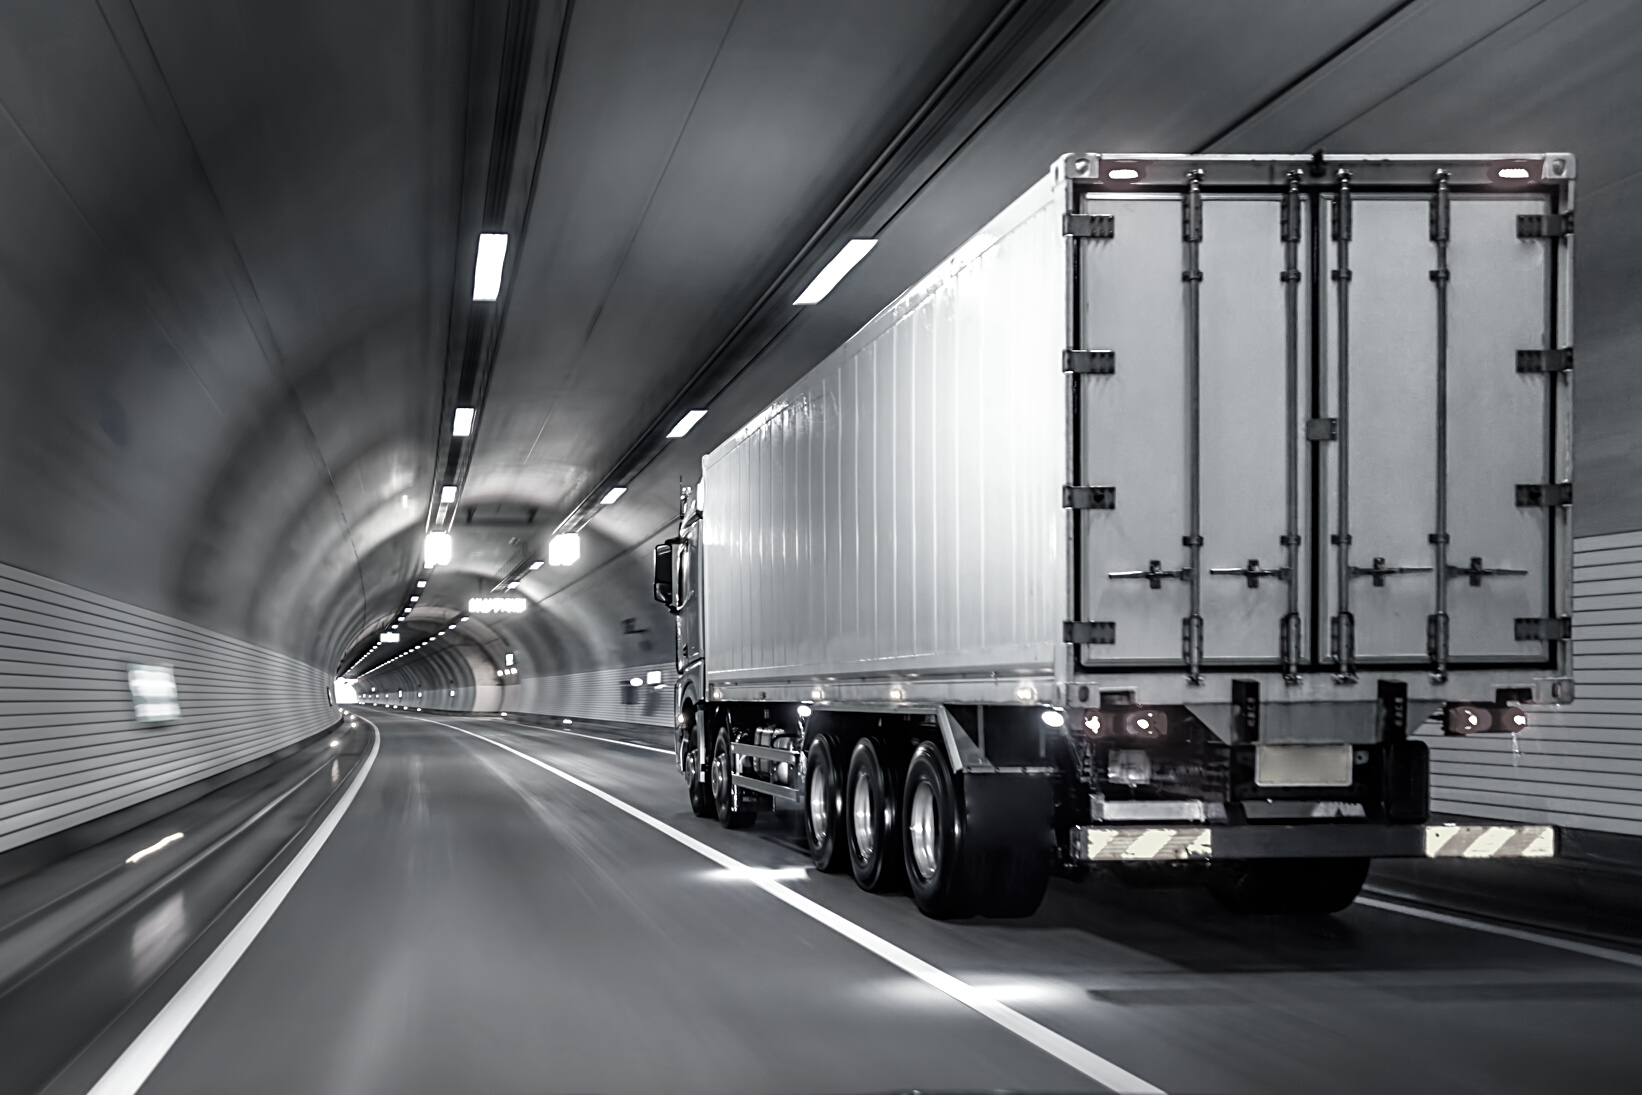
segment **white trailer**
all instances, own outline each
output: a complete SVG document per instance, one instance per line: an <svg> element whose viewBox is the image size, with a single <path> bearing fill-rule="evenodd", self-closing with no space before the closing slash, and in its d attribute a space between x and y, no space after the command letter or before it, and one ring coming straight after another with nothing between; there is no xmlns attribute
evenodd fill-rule
<svg viewBox="0 0 1642 1095"><path fill-rule="evenodd" d="M1525 704L1570 701L1572 156L1072 156L703 461L700 489L685 491L679 535L657 550L656 593L678 617L678 752L697 812L739 826L763 809L801 809L815 862L878 889L905 884L932 915L1030 913L1054 868L1100 863L1203 879L1233 908L1335 909L1352 901L1373 855L1551 855L1549 827L1434 824L1428 820L1426 750L1408 731L1435 715L1448 733L1515 732Z"/></svg>

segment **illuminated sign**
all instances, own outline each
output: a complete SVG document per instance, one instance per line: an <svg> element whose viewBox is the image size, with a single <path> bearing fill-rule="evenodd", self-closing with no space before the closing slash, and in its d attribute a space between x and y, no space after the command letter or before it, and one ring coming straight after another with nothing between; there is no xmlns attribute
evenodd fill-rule
<svg viewBox="0 0 1642 1095"><path fill-rule="evenodd" d="M470 614L516 614L525 612L528 606L525 597L477 597L469 599L468 610Z"/></svg>
<svg viewBox="0 0 1642 1095"><path fill-rule="evenodd" d="M180 717L180 706L172 666L128 664L128 686L132 699L135 719L144 722L170 721Z"/></svg>

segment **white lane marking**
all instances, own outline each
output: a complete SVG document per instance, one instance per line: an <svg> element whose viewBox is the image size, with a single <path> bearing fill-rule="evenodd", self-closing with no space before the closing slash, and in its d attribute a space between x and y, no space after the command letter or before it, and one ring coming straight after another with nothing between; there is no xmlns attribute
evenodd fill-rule
<svg viewBox="0 0 1642 1095"><path fill-rule="evenodd" d="M1112 1091L1148 1095L1164 1095L1161 1089L996 1000L987 993L947 973L764 874L673 827L576 776L506 744L458 726L424 719L496 746L580 788L720 866L726 868L777 899L995 1023Z"/></svg>
<svg viewBox="0 0 1642 1095"><path fill-rule="evenodd" d="M1642 955L1539 933L1400 904L1366 896L1358 896L1356 904L1448 925L1533 943L1642 969Z"/></svg>
<svg viewBox="0 0 1642 1095"><path fill-rule="evenodd" d="M135 1095L264 928L326 842L357 795L377 757L381 739L380 731L371 723L375 736L372 748L353 781L310 838L248 912L114 1062L87 1095Z"/></svg>
<svg viewBox="0 0 1642 1095"><path fill-rule="evenodd" d="M530 724L520 724L520 732L539 730L560 734L579 737L604 743L660 753L670 756L674 755L673 750L659 747L614 739L590 734L550 727L537 726Z"/></svg>

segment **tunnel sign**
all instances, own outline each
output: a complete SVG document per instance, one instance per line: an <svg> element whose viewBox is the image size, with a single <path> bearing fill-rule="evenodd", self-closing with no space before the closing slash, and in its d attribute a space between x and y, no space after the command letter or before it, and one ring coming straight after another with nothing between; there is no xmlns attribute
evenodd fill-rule
<svg viewBox="0 0 1642 1095"><path fill-rule="evenodd" d="M511 613L516 614L526 612L527 602L524 597L474 597L468 601L468 611L472 614L498 614Z"/></svg>
<svg viewBox="0 0 1642 1095"><path fill-rule="evenodd" d="M174 720L180 717L180 707L172 666L128 664L128 684L136 720L142 722L157 722Z"/></svg>

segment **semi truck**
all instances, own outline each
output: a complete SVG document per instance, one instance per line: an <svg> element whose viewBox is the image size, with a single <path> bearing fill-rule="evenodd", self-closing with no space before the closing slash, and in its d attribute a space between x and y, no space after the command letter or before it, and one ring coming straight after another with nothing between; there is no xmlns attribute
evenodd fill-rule
<svg viewBox="0 0 1642 1095"><path fill-rule="evenodd" d="M1029 915L1054 874L1101 866L1135 879L1205 885L1233 911L1331 913L1354 901L1373 857L1544 857L1556 852L1551 826L1431 818L1427 734L1519 733L1535 705L1571 702L1571 257L1575 163L1573 155L1117 155L1062 155L1047 176L703 460L699 484L682 489L679 529L655 550L654 594L677 618L676 754L695 814L740 828L765 811L795 811L817 869L846 871L866 890L904 889L932 917Z"/></svg>

